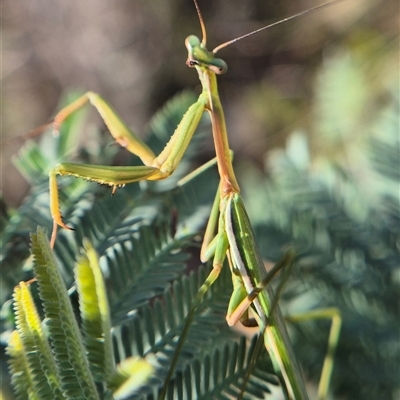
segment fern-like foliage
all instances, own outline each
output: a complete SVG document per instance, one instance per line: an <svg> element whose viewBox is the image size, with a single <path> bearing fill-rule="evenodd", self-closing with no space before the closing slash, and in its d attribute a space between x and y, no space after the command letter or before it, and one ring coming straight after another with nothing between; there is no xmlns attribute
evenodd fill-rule
<svg viewBox="0 0 400 400"><path fill-rule="evenodd" d="M10 366L12 373L14 387L19 398L54 399L63 399L61 388L62 384L57 374L56 364L51 354L50 346L41 325L41 321L34 305L33 299L25 283L21 282L14 292L14 302L17 325L17 330L13 332L11 340L8 348L8 352L11 357Z"/></svg>
<svg viewBox="0 0 400 400"><path fill-rule="evenodd" d="M109 310L104 283L96 254L89 242L85 242L85 250L76 265L76 282L79 293L84 343L75 317L65 284L56 263L45 232L42 228L38 228L37 233L32 235L32 252L35 276L46 321L46 333L42 328L40 318L27 284L22 281L14 290L14 305L17 323L17 328L12 334L7 349L10 359L10 371L12 375L12 382L18 398L49 399L63 400L72 399L90 399L111 398L111 391L115 394L114 398L121 399L142 385L153 371L153 367L146 361L137 357L124 360L123 364L116 371L112 352Z"/></svg>
<svg viewBox="0 0 400 400"><path fill-rule="evenodd" d="M197 235L205 224L218 184L216 169L209 169L181 187L175 187L174 181L185 174L185 168L204 127L208 127L206 121L200 124L200 131L189 149L186 159L170 181L140 185L129 185L110 196L109 190L77 180L61 179L59 185L67 190L62 207L65 220L75 231L59 231L54 251L58 262L58 267L68 286L74 283L73 269L87 237L100 257L100 264L105 276L111 319L109 324L112 336L114 363L121 365L117 375L110 379L110 389L124 377L126 360L138 357L149 357L157 369L150 382L129 396L123 390L118 396L135 399L156 399L169 369L172 356L194 296L207 274L207 270L199 267L199 242ZM227 326L224 318L231 291L231 276L227 267L197 310L169 387L168 398L226 398L227 394L245 392L244 398L262 398L270 385L277 385L277 379L268 373L272 368L267 357L267 370L261 356L247 382L242 379L253 360L254 347L248 347L245 340ZM167 139L160 134L174 129L193 98L190 94L183 94L174 100L150 123L149 143L154 150L161 149ZM21 225L34 227L39 221L48 228L52 225L44 199L47 195L43 182L42 192L33 192L22 207L19 220L11 220L7 226L9 240L21 231ZM79 287L86 279L86 267L78 260L80 284L70 288L71 303L78 307L77 296L81 302L81 325L86 337L96 337L93 332L106 327L99 318L101 314L100 308L87 305ZM84 339L92 374L97 381L105 373L100 356L105 350L98 341ZM44 158L45 154L36 144L31 146L21 158ZM47 180L46 174L48 167L46 162L37 161L33 173L37 178L41 165L43 181ZM11 245L4 254L5 259L12 261L16 256ZM88 318L88 311L95 316ZM62 133L68 136L68 130Z"/></svg>

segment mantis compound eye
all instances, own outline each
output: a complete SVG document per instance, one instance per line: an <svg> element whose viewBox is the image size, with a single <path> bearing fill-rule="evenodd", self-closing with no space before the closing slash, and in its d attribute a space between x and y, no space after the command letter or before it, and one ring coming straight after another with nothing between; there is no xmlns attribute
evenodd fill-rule
<svg viewBox="0 0 400 400"><path fill-rule="evenodd" d="M224 74L227 70L228 68L226 62L221 59L214 58L209 64L209 69L216 74L221 75L219 74Z"/></svg>

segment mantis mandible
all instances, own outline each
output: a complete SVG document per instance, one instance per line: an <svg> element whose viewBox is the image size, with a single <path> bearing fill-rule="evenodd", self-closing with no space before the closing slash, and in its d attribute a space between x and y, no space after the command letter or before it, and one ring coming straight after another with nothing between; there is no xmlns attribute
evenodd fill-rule
<svg viewBox="0 0 400 400"><path fill-rule="evenodd" d="M223 109L219 97L217 85L217 76L226 72L227 66L224 61L215 57L217 52L228 45L261 31L336 2L336 0L324 4L264 27L223 44L208 52L206 46L206 32L204 23L196 0L194 0L202 31L202 40L192 35L186 39L185 44L188 51L187 66L197 70L202 87L202 91L197 100L187 111L168 143L158 156L137 136L126 125L107 102L99 95L93 92L88 92L63 109L55 116L53 124L54 133L58 134L61 125L68 116L89 102L95 107L103 119L115 141L142 160L144 166L124 167L61 163L51 169L49 174L50 196L50 207L53 220L53 230L50 244L54 246L58 226L71 230L63 221L60 208L56 175L68 175L111 186L114 193L117 188L126 184L143 180L163 180L173 173L183 156L205 110L210 114L220 184L207 227L201 251L201 260L205 262L212 259L212 269L195 298L184 329L177 346L176 355L183 342L191 317L208 289L217 279L227 257L232 272L233 290L226 319L230 326L241 320L245 325L248 320L247 311L251 307L277 374L281 380L283 389L287 398L298 399L307 399L307 393L292 348L284 320L279 308L276 304L272 290L267 284L277 270L293 262L294 255L290 251L271 273L266 273L262 259L258 250L252 228L240 193L240 189L233 169ZM325 398L332 365L323 368L324 383L320 391L320 397ZM175 357L165 384L166 389L176 359ZM336 326L336 338L338 333Z"/></svg>

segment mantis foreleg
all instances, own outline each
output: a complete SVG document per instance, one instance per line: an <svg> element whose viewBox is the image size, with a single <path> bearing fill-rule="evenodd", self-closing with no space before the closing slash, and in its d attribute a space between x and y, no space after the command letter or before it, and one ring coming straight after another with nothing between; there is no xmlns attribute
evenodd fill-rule
<svg viewBox="0 0 400 400"><path fill-rule="evenodd" d="M205 108L206 100L203 92L196 101L186 112L171 138L161 153L156 157L150 149L131 131L102 97L95 93L88 92L60 111L54 119L54 132L58 132L60 125L70 114L89 102L96 108L104 120L115 140L129 151L139 157L145 165L130 167L113 167L101 165L92 165L65 163L58 164L49 171L50 199L50 207L53 220L53 230L51 238L51 245L54 246L58 225L68 229L72 229L63 222L60 207L56 175L63 175L72 176L111 186L114 192L119 187L129 183L144 180L157 180L164 179L173 173L183 156L198 125Z"/></svg>

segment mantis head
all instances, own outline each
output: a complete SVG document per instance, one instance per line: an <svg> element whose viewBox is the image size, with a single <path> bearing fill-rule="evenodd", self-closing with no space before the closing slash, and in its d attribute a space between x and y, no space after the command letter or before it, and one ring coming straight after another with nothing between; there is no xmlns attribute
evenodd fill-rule
<svg viewBox="0 0 400 400"><path fill-rule="evenodd" d="M227 70L227 64L222 59L214 58L214 52L208 51L203 43L197 36L191 35L185 39L185 44L188 51L188 58L186 64L190 67L194 67L199 66L210 70L216 74L224 74Z"/></svg>

